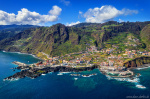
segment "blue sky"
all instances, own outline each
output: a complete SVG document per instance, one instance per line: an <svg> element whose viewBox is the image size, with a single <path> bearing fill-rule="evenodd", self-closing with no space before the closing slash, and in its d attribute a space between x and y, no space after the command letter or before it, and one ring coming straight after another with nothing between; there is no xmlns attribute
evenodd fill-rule
<svg viewBox="0 0 150 99"><path fill-rule="evenodd" d="M57 23L62 23L66 25L71 25L82 22L101 23L111 20L120 21L129 21L133 22L138 21L150 21L150 9L149 4L150 6L150 0L1 0L0 3L0 23L1 25L14 24L26 24L43 25L50 26Z"/></svg>

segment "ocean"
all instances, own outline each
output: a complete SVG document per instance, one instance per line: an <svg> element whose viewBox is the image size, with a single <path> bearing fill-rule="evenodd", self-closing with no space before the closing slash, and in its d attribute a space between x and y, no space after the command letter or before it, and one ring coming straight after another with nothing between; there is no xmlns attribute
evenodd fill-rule
<svg viewBox="0 0 150 99"><path fill-rule="evenodd" d="M73 73L66 73L61 75L57 75L59 74L58 72L46 74L39 77L35 79L25 78L13 81L3 81L3 79L9 76L14 74L15 72L19 72L19 70L14 71L10 68L16 67L17 66L11 63L14 61L18 61L30 64L30 63L34 63L40 61L39 59L30 55L17 53L4 52L0 52L0 99L114 99L135 98L149 98L150 92L150 68L137 70L134 70L135 73L140 73L141 75L138 79L138 83L132 82L123 81L119 81L114 79L110 79L104 75L97 69L90 71L79 72L78 74L89 74L96 73L98 74L90 77L75 76L71 76L69 75ZM140 84L146 87L145 89L137 88L135 85Z"/></svg>

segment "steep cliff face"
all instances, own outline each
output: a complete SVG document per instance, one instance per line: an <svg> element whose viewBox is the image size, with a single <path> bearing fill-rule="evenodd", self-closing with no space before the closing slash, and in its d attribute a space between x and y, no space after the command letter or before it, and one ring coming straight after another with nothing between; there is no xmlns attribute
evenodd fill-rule
<svg viewBox="0 0 150 99"><path fill-rule="evenodd" d="M46 52L44 53L50 54L53 49L58 47L61 44L65 43L69 38L68 32L67 28L63 25L59 24L57 24L53 26L48 28L40 28L36 30L32 37L32 39L30 39L28 43L23 46L25 46L27 47L23 49L23 51L33 53L33 51L36 52L40 51L42 52Z"/></svg>
<svg viewBox="0 0 150 99"><path fill-rule="evenodd" d="M42 27L34 29L30 29L25 31L18 34L14 37L0 41L0 48L1 50L12 51L18 51L26 53L38 54L39 52L43 52L49 55L55 56L56 55L61 55L74 52L78 52L86 49L86 44L91 42L90 41L92 31L88 32L79 28L66 27L66 26L61 24L57 24L50 27Z"/></svg>
<svg viewBox="0 0 150 99"><path fill-rule="evenodd" d="M125 63L124 62L124 66L129 68L130 67L136 67L141 66L145 64L150 64L150 57L141 57L134 59Z"/></svg>
<svg viewBox="0 0 150 99"><path fill-rule="evenodd" d="M146 24L150 23L150 22L136 23L129 23L131 22L124 23L120 23L112 21L113 22L108 22L101 24L95 24L89 23L91 24L85 23L80 25L76 27L77 26L69 27L64 26L66 25L61 24L57 24L50 27L40 27L35 29L35 28L27 30L24 31L20 33L13 37L0 41L0 50L13 51L18 51L26 53L38 54L39 52L43 52L49 55L55 56L59 55L63 55L69 53L83 51L87 50L86 49L86 47L95 45L96 46L99 48L103 48L104 46L104 42L122 33L127 32L131 32L131 34L137 35L138 38L139 36L139 32Z"/></svg>
<svg viewBox="0 0 150 99"><path fill-rule="evenodd" d="M26 53L38 54L39 52L43 52L49 55L58 55L65 54L67 53L80 51L80 47L81 47L79 44L80 41L78 33L70 28L69 28L64 25L60 24L57 24L50 27L42 27L34 29L30 29L20 33L15 36L11 38L0 41L0 48L1 50L12 51L18 51ZM68 30L69 29L71 30Z"/></svg>

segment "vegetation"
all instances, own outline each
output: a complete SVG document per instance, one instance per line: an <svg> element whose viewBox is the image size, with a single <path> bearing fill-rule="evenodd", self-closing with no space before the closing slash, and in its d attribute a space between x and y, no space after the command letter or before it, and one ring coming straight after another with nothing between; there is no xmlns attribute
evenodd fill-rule
<svg viewBox="0 0 150 99"><path fill-rule="evenodd" d="M39 26L27 25L0 25L0 40L7 38L12 37L21 32L25 30L31 28L35 28Z"/></svg>
<svg viewBox="0 0 150 99"><path fill-rule="evenodd" d="M141 32L141 36L140 34L141 37L141 39L146 45L147 49L149 49L150 51L150 25L149 23L146 27L145 26Z"/></svg>
<svg viewBox="0 0 150 99"><path fill-rule="evenodd" d="M106 48L112 48L112 44L113 45L119 46L119 49L115 48L117 50L124 51L126 48L131 49L145 49L145 47L149 48L149 30L148 31L150 22L125 22L119 23L114 21L110 21L102 24L94 23L83 23L70 27L66 27L65 25L59 24L54 25L50 27L41 27L29 29L24 31L17 34L13 37L4 39L0 41L0 48L1 50L12 51L18 51L22 52L35 54L41 57L45 58L47 57L38 52L43 52L49 55L54 56L61 56L66 54L75 52L86 51L87 48L91 46L95 46L99 49ZM137 40L138 39L140 41L133 42L134 40L133 39ZM138 45L136 46L130 46L134 44ZM131 38L132 40L128 39Z"/></svg>

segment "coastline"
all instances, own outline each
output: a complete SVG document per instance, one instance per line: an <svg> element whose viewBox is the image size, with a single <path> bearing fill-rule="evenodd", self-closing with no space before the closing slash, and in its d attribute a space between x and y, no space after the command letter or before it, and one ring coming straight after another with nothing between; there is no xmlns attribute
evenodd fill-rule
<svg viewBox="0 0 150 99"><path fill-rule="evenodd" d="M136 69L138 70L142 69L150 68L150 64L145 64L137 67L133 67L127 68L132 71ZM138 68L139 68L140 69L138 69Z"/></svg>
<svg viewBox="0 0 150 99"><path fill-rule="evenodd" d="M33 56L33 57L41 60L44 61L44 59L40 59L42 58L36 56L36 55L28 53L17 52L13 52L2 50L1 49L2 52L11 53L24 54Z"/></svg>
<svg viewBox="0 0 150 99"><path fill-rule="evenodd" d="M97 68L97 66L95 66L95 65L91 67L77 68L67 67L63 66L51 67L47 67L40 69L36 68L32 69L31 67L27 65L28 66L19 66L16 68L13 69L20 69L29 68L26 70L22 70L19 72L18 72L11 76L7 77L3 79L4 81L7 80L12 80L18 78L22 78L27 77L32 78L36 78L42 75L42 74L46 74L50 72L77 72L86 71L90 71Z"/></svg>
<svg viewBox="0 0 150 99"><path fill-rule="evenodd" d="M29 70L25 70L24 72L24 70L13 75L3 79L5 80L3 81L8 80L15 80L17 77L17 79L20 78L28 77L32 79L37 77L41 75L44 75L50 72L57 72L55 71L64 72L69 72L67 71L72 72L76 72L89 70L93 70L94 68L98 68L100 66L95 67L92 69L92 67L88 69L84 68L80 69L75 68L71 68L59 66L57 67L48 67L41 69L34 70L31 72L30 73L30 68ZM141 69L145 69L150 67L150 64L144 64L144 65L136 67L129 67L126 69L130 71L134 73L133 74L131 75L130 75L120 76L122 75L118 76L108 75L108 74L103 71L102 72L99 68L99 71L103 74L108 78L110 78L107 76L110 76L111 79L122 79L122 81L126 81L123 79L128 78L132 81L128 81L131 82L136 82L138 81L133 81L131 80L137 76L138 75L133 72L135 71L133 70L140 68L139 70ZM29 53L15 52L11 52L2 50L4 51L1 52L15 53L19 54L23 54L32 55L34 57L44 61L44 60L40 58L35 55ZM43 72L44 73L40 73L37 71L42 70ZM17 68L15 69L22 69L19 67ZM34 74L37 73L37 75ZM28 68L30 67L26 67ZM86 74L85 76L87 76Z"/></svg>

